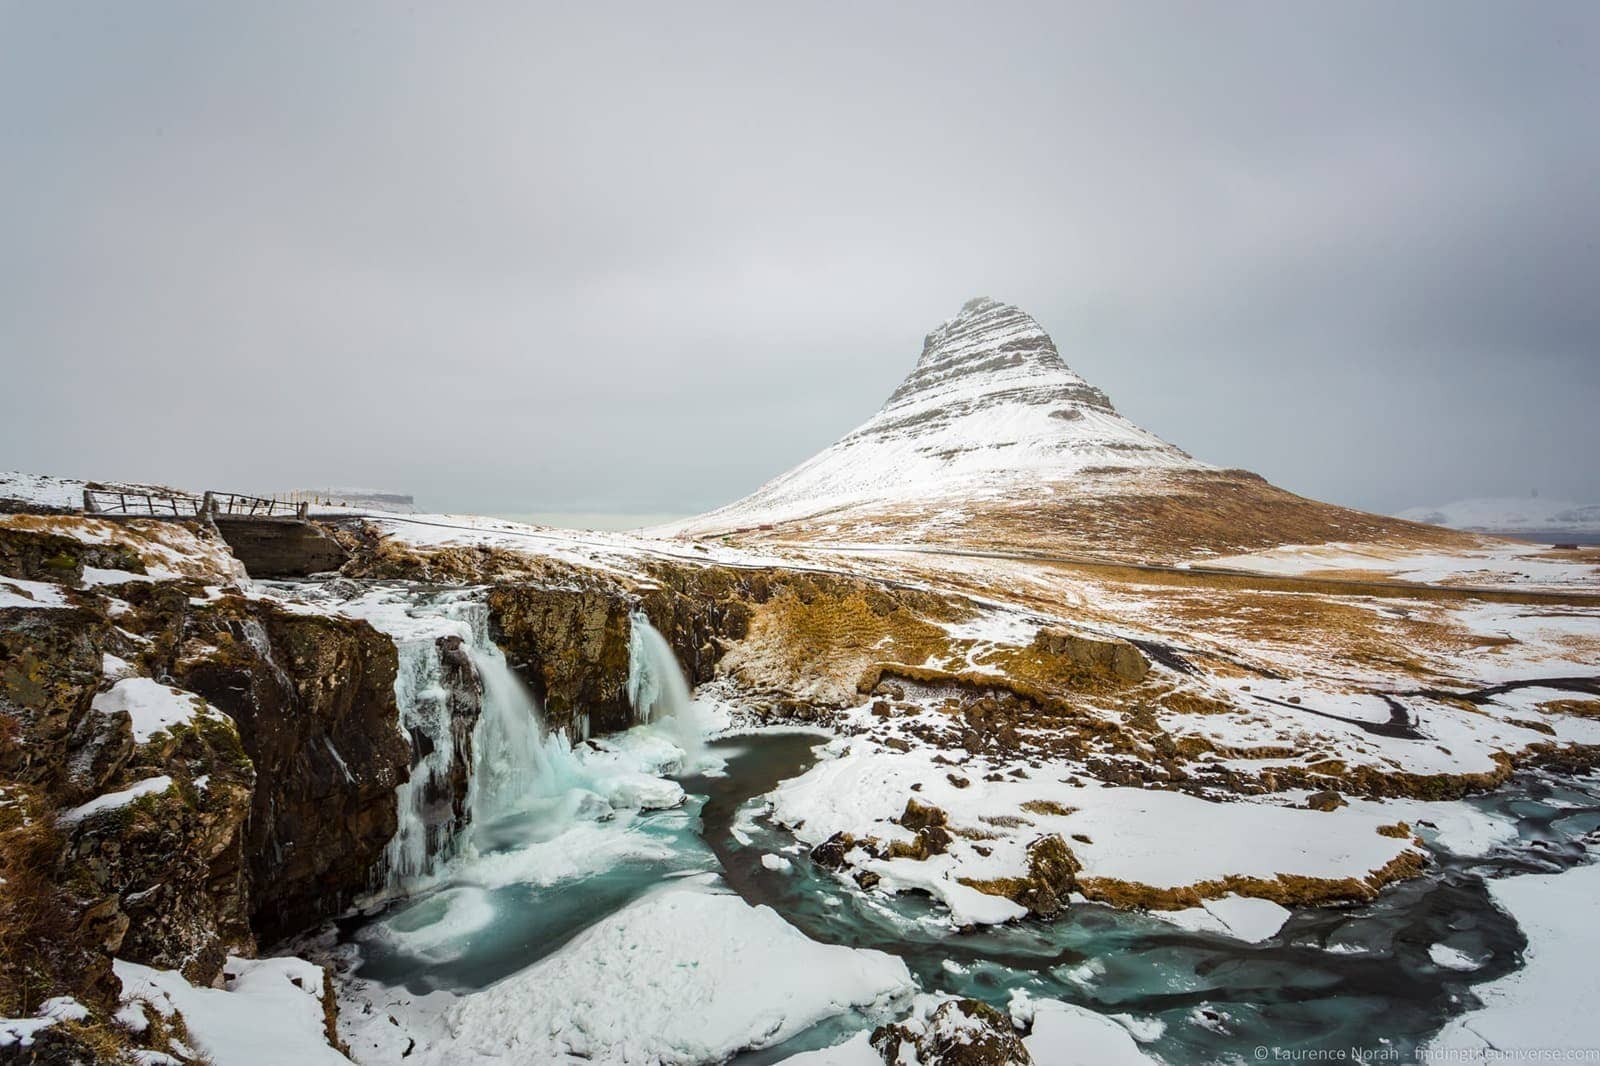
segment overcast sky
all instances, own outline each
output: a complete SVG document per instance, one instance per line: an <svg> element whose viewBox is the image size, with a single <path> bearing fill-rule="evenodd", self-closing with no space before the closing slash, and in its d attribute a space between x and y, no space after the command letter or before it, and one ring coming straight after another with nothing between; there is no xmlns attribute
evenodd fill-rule
<svg viewBox="0 0 1600 1066"><path fill-rule="evenodd" d="M595 5L126 2L0 2L0 468L247 490L350 484L405 490L433 509L694 513L743 494L870 416L918 357L922 335L980 293L1018 304L1044 323L1068 362L1137 422L1207 461L1252 468L1294 491L1382 511L1491 493L1600 498L1600 3L1439 3Z"/></svg>

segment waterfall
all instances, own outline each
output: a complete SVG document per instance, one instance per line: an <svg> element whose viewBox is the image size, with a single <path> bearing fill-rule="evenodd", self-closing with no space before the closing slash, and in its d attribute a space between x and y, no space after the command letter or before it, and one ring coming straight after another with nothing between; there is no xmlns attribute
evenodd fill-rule
<svg viewBox="0 0 1600 1066"><path fill-rule="evenodd" d="M473 760L468 802L472 824L484 827L524 806L530 798L548 798L584 784L584 778L564 735L546 733L542 712L533 696L509 666L502 651L486 636L482 643L475 643L470 651L483 685L481 711L473 737Z"/></svg>
<svg viewBox="0 0 1600 1066"><path fill-rule="evenodd" d="M653 626L645 612L636 608L630 615L629 671L627 693L637 721L644 724L659 724L686 753L682 772L693 771L703 759L705 729L677 659L665 637Z"/></svg>
<svg viewBox="0 0 1600 1066"><path fill-rule="evenodd" d="M395 687L402 723L415 752L411 778L397 789L398 826L385 854L384 894L403 895L434 880L457 854L476 852L497 822L589 784L564 734L546 732L541 708L491 638L486 603L470 593L412 604L406 609L404 626L389 618L379 619L395 641L400 660Z"/></svg>
<svg viewBox="0 0 1600 1066"><path fill-rule="evenodd" d="M579 755L564 732L547 732L539 703L512 669L490 634L489 615L481 590L433 591L385 589L344 605L392 637L400 659L394 688L402 725L414 752L411 776L397 788L398 828L387 846L379 899L410 895L449 879L460 865L564 831L578 820L611 818L613 810L670 807L682 802L682 789L657 775L699 769L706 755L701 717L669 645L640 611L631 616L627 693L643 730L635 742L604 743ZM575 728L586 735L583 715Z"/></svg>
<svg viewBox="0 0 1600 1066"><path fill-rule="evenodd" d="M644 611L636 609L630 613L629 673L626 691L638 722L647 723L682 714L687 714L692 702L688 687L672 649L666 640L653 626Z"/></svg>

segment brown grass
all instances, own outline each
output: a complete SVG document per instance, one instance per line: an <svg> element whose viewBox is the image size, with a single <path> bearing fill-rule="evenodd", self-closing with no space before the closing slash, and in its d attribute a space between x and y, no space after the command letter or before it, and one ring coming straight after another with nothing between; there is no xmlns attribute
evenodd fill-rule
<svg viewBox="0 0 1600 1066"><path fill-rule="evenodd" d="M1075 812L1076 808L1066 806L1050 800L1031 800L1020 804L1020 809L1034 814L1060 816L1066 816Z"/></svg>
<svg viewBox="0 0 1600 1066"><path fill-rule="evenodd" d="M48 819L35 812L29 817L32 798L15 785L7 789L7 799L21 807L11 807L0 834L0 877L6 881L0 893L0 1015L14 1017L29 1016L45 998L70 990L68 977L57 963L61 947L71 940L76 918L58 888L55 873L64 843Z"/></svg>
<svg viewBox="0 0 1600 1066"><path fill-rule="evenodd" d="M1582 717L1600 718L1600 700L1594 699L1559 699L1540 703L1539 708L1541 712L1555 714L1564 714Z"/></svg>
<svg viewBox="0 0 1600 1066"><path fill-rule="evenodd" d="M1271 900L1287 907L1316 906L1370 900L1385 884L1421 875L1427 860L1420 851L1407 850L1383 866L1361 877L1322 878L1282 874L1270 879L1235 875L1178 887L1164 888L1110 878L1079 878L1077 887L1087 898L1124 909L1180 910L1201 905L1201 901L1233 894Z"/></svg>

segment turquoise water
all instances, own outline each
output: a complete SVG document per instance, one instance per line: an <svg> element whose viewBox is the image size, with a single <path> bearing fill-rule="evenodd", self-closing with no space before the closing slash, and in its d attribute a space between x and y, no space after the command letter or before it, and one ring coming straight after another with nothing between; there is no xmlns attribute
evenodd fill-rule
<svg viewBox="0 0 1600 1066"><path fill-rule="evenodd" d="M586 831L623 840L622 859L552 884L483 885L482 865L468 862L436 892L345 925L343 932L363 948L358 975L418 990L480 988L552 953L578 932L672 876L714 870L748 902L767 905L816 941L888 951L903 958L925 990L973 996L1004 1008L1014 989L1142 1019L1149 1049L1171 1064L1252 1060L1256 1045L1290 1049L1359 1049L1402 1056L1471 1004L1471 986L1511 971L1525 942L1513 922L1490 904L1485 878L1564 868L1586 860L1583 837L1600 827L1600 788L1529 774L1474 805L1517 821L1518 839L1484 860L1463 860L1439 853L1428 876L1392 887L1368 906L1301 911L1267 944L1250 945L1216 935L1185 932L1152 918L1094 905L1075 906L1063 919L955 933L925 897L866 894L793 852L791 870L768 870L759 859L793 846L793 838L759 818L760 796L811 765L819 736L782 734L734 738L711 746L727 760L726 776L683 778L690 800L680 809L634 815ZM849 1015L814 1028L781 1046L736 1059L752 1066L837 1041L847 1032L882 1020ZM515 860L542 834L536 819L511 819L490 835L501 858ZM1484 961L1467 974L1436 966L1428 953L1441 942Z"/></svg>

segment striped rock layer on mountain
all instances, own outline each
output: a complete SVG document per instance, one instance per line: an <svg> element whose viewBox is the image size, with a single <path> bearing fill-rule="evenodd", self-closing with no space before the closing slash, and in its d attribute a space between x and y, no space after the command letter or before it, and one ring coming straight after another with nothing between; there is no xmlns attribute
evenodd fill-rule
<svg viewBox="0 0 1600 1066"><path fill-rule="evenodd" d="M689 537L724 536L831 543L909 544L1068 552L1165 561L1243 552L1281 544L1384 540L1413 544L1450 542L1451 533L1297 497L1246 471L1220 469L1196 459L1118 414L1106 394L1069 368L1038 321L1011 305L979 297L927 336L918 363L877 414L831 446L737 502L658 532Z"/></svg>

